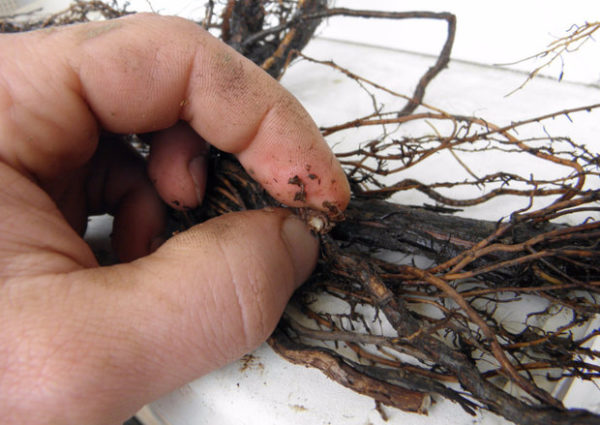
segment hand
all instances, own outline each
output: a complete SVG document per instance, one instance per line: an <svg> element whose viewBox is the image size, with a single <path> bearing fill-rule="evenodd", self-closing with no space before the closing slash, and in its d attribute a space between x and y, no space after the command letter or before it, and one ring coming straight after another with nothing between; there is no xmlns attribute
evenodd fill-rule
<svg viewBox="0 0 600 425"><path fill-rule="evenodd" d="M350 196L345 175L300 103L261 70L189 21L152 15L138 15L116 20L0 37L0 323L0 415L4 424L114 424L126 419L147 402L233 360L259 345L271 333L291 293L311 273L317 258L317 243L301 222L282 211L259 211L229 214L197 226L168 240L154 252L164 225L163 200L177 207L195 207L201 203L206 183L206 141L220 149L236 154L247 171L280 201L293 206L297 186L287 184L294 175L318 174L322 183L305 178L307 203L319 209L325 200L344 208ZM82 236L88 215L105 212L115 215L113 238L116 253L128 263L100 268ZM115 133L153 133L148 169L129 149L115 140L100 140L100 129Z"/></svg>

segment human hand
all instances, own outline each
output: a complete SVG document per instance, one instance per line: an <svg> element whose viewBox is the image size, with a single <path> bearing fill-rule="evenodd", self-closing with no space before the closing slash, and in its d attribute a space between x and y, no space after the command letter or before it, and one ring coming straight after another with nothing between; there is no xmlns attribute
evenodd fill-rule
<svg viewBox="0 0 600 425"><path fill-rule="evenodd" d="M197 226L172 238L151 254L165 221L162 199L175 206L196 207L201 201L206 183L206 140L219 149L236 154L245 169L277 199L289 205L300 205L293 199L298 187L287 183L290 177L307 174L307 164L323 183L306 179L306 203L318 209L326 200L344 209L350 195L343 172L306 112L291 95L258 68L189 21L152 15L139 15L116 20L0 37L0 308L0 414L4 424L116 424L126 419L145 403L235 359L259 345L273 329L294 289L306 279L316 263L317 243L301 222L281 210L232 213ZM101 268L81 236L88 216L108 211L115 216L113 240L116 253L128 263ZM114 133L154 133L148 168L124 146L114 140L99 140L101 128Z"/></svg>

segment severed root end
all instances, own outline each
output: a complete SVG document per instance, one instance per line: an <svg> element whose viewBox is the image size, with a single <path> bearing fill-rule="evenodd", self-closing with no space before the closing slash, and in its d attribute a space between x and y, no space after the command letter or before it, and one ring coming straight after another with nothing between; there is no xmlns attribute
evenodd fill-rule
<svg viewBox="0 0 600 425"><path fill-rule="evenodd" d="M322 235L328 233L332 230L336 223L344 220L344 213L336 206L330 202L324 201L323 206L328 212L313 209L311 208L300 208L296 210L297 215L301 218L314 233Z"/></svg>

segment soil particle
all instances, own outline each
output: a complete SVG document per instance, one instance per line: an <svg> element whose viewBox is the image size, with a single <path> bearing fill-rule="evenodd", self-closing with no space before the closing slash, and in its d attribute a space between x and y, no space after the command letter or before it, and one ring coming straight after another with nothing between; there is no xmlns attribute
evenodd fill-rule
<svg viewBox="0 0 600 425"><path fill-rule="evenodd" d="M288 184L294 185L298 186L300 190L295 193L294 197L294 201L297 201L306 202L306 198L305 185L298 175L296 175L288 180Z"/></svg>
<svg viewBox="0 0 600 425"><path fill-rule="evenodd" d="M264 364L261 363L257 357L251 354L245 354L240 360L241 364L240 369L242 372L247 370L252 367L256 368L260 370L264 370Z"/></svg>
<svg viewBox="0 0 600 425"><path fill-rule="evenodd" d="M323 207L328 210L327 214L330 219L334 221L339 221L343 220L344 215L337 205L333 203L328 201L324 201L322 204Z"/></svg>

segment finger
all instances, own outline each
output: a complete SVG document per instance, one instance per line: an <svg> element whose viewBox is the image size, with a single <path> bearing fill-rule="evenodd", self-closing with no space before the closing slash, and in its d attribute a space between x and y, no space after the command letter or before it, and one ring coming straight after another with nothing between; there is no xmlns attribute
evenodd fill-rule
<svg viewBox="0 0 600 425"><path fill-rule="evenodd" d="M164 231L166 219L165 207L147 175L145 162L132 148L114 137L106 137L100 144L90 164L86 193L89 214L99 214L108 213L114 216L113 229L111 236L113 248L118 259L122 261L130 261L148 254L152 251L156 241Z"/></svg>
<svg viewBox="0 0 600 425"><path fill-rule="evenodd" d="M0 404L11 402L29 415L32 405L58 423L68 414L70 423L119 423L145 403L239 357L257 346L272 332L292 292L310 273L316 262L317 242L300 221L281 212L255 211L231 214L206 222L172 238L153 254L137 261L108 268L82 270L45 281L48 297L14 297L11 305L0 310L0 318L11 320L10 336L22 334L14 351L8 362L26 358L28 364L16 363L6 369L3 382L14 382L13 389L0 400ZM12 378L24 369L38 379L22 380ZM25 306L36 314L24 318L19 309ZM28 381L37 388L26 388ZM20 400L18 394L28 395Z"/></svg>
<svg viewBox="0 0 600 425"><path fill-rule="evenodd" d="M159 132L152 136L150 154L148 160L148 173L162 199L176 209L183 210L197 207L201 203L204 196L206 187L207 171L208 145L198 134L185 123L181 122L170 128Z"/></svg>
<svg viewBox="0 0 600 425"><path fill-rule="evenodd" d="M11 107L12 113L1 116L2 139L18 142L0 146L0 156L16 167L42 178L54 175L89 159L97 141L97 121L108 130L121 133L156 131L170 127L181 119L188 121L195 131L217 148L236 154L248 172L276 198L289 205L323 208L324 201L343 208L349 200L349 187L341 167L321 136L317 127L298 101L263 71L193 23L181 19L151 15L136 15L112 21L73 26L59 30L2 36L0 46L4 56L13 59L0 61L0 105ZM298 196L299 187L289 181L303 181L305 196Z"/></svg>
<svg viewBox="0 0 600 425"><path fill-rule="evenodd" d="M166 216L163 205L153 188L149 186L143 186L129 192L120 200L117 210L114 214L113 228L111 236L111 243L116 257L123 262L128 262L149 254L162 242L162 235L165 226Z"/></svg>
<svg viewBox="0 0 600 425"><path fill-rule="evenodd" d="M90 248L67 221L67 216L58 209L57 204L44 190L0 160L0 235L0 291L6 286L5 280L16 277L49 273L57 273L79 269L83 267L94 267L98 264Z"/></svg>

